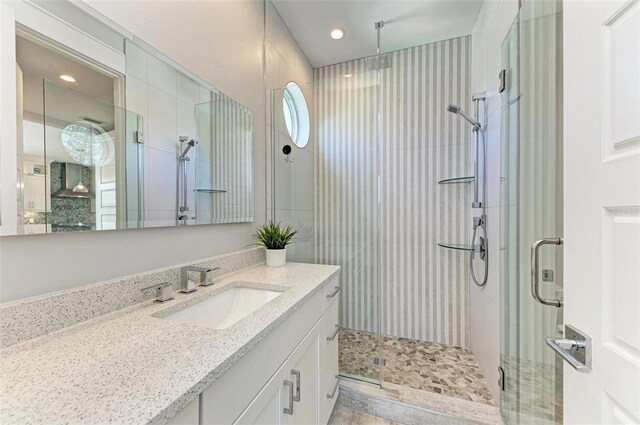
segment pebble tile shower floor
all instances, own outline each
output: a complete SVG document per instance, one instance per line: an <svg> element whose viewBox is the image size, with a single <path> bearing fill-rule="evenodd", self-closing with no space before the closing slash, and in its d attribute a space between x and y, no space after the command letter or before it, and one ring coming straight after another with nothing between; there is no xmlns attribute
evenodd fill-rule
<svg viewBox="0 0 640 425"><path fill-rule="evenodd" d="M383 371L383 381L480 403L495 405L493 398L472 352L465 348L412 339L382 335L382 355L386 361ZM377 334L344 328L339 332L339 361L340 373L347 376L362 377L375 380L379 379L379 366L374 364L374 358L379 356Z"/></svg>

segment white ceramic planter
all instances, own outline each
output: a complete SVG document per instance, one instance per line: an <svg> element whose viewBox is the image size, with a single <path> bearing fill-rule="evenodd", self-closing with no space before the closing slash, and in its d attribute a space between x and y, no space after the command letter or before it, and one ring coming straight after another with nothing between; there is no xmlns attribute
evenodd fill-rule
<svg viewBox="0 0 640 425"><path fill-rule="evenodd" d="M266 265L272 267L280 267L286 265L286 249L266 249Z"/></svg>

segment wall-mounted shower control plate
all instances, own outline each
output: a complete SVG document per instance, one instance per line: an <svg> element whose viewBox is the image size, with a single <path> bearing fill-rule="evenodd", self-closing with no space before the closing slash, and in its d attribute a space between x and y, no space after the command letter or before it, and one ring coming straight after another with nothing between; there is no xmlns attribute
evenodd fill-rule
<svg viewBox="0 0 640 425"><path fill-rule="evenodd" d="M140 144L144 144L145 143L144 136L144 127L143 123L142 118L141 116L138 116L137 123L137 128L134 135L136 143Z"/></svg>

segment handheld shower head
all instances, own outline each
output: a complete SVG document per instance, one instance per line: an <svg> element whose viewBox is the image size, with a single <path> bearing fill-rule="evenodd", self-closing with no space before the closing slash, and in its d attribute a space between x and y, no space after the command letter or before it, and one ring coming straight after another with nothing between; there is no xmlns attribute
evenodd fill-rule
<svg viewBox="0 0 640 425"><path fill-rule="evenodd" d="M179 159L184 160L186 159L187 161L189 160L186 156L190 149L195 146L196 142L192 139L191 140L187 142L187 146L183 152L179 157ZM183 143L187 141L187 138L180 137L180 141L183 142Z"/></svg>
<svg viewBox="0 0 640 425"><path fill-rule="evenodd" d="M477 130L481 128L481 124L469 116L463 111L461 110L460 106L449 104L447 108L447 111L455 114L460 116L468 122L474 127L474 130Z"/></svg>
<svg viewBox="0 0 640 425"><path fill-rule="evenodd" d="M447 111L455 114L458 114L461 108L459 106L451 104L449 104L447 108Z"/></svg>

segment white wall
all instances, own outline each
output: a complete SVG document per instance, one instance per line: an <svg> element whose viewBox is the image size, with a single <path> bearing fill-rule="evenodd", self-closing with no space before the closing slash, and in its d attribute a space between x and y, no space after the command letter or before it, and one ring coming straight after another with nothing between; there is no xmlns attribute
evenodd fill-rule
<svg viewBox="0 0 640 425"><path fill-rule="evenodd" d="M179 137L183 136L200 141L201 137L196 137L194 105L211 100L209 90L179 71L127 40L125 49L126 53L126 110L142 115L144 124L145 143L142 147L144 158L144 216L146 226L174 226L176 222L176 199L177 181L176 176L178 164L176 158L187 146L179 142ZM204 141L188 155L195 160L187 163L188 179L188 206L192 216L195 210L195 200L193 195L195 176L195 162L207 157L202 153L209 145ZM211 168L207 162L204 167L198 169ZM189 219L188 223L193 224L194 220Z"/></svg>
<svg viewBox="0 0 640 425"><path fill-rule="evenodd" d="M265 44L268 94L267 99L267 138L269 147L267 159L268 172L268 181L271 185L272 167L275 167L275 202L272 206L272 199L267 200L273 219L284 224L291 224L299 230L295 243L288 248L288 255L293 261L314 262L313 253L314 195L313 191L314 165L313 155L315 143L312 130L309 142L303 149L297 148L286 131L282 109L282 101L283 89L289 81L295 81L301 88L305 96L311 119L314 117L313 69L307 60L273 5L268 0L266 13L267 19L266 40ZM291 144L293 163L285 163L282 146ZM272 163L271 150L275 149Z"/></svg>
<svg viewBox="0 0 640 425"><path fill-rule="evenodd" d="M472 33L472 89L474 93L486 91L485 114L486 138L488 149L487 172L487 207L487 228L489 239L489 253L490 263L488 284L483 288L470 284L470 311L471 347L497 402L500 398L497 382L498 376L497 369L500 364L500 188L500 99L498 91L498 75L502 67L502 43L518 12L518 0L485 0ZM479 215L479 210L473 210L473 215Z"/></svg>
<svg viewBox="0 0 640 425"><path fill-rule="evenodd" d="M265 81L282 81L297 71L308 73L308 80L312 78L311 67L276 14L267 13L267 28L276 40L276 50L293 72L283 65L274 78L275 69L263 67L263 38L265 27L265 5L262 1L204 2L199 1L165 2L132 1L126 2L108 2L88 0L89 4L115 22L247 107L254 115L254 164L255 222L260 224L266 217L265 161L267 149L265 141ZM0 302L54 291L241 249L252 242L254 223L84 233L1 237L0 242Z"/></svg>

